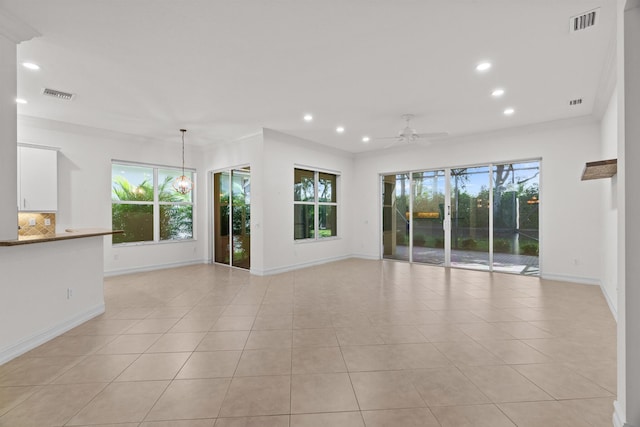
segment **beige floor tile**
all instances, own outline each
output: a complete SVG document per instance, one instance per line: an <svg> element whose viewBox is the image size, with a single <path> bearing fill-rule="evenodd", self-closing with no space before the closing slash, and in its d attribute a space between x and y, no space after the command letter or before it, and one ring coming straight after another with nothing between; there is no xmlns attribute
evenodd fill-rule
<svg viewBox="0 0 640 427"><path fill-rule="evenodd" d="M253 316L220 316L211 328L210 331L247 331L251 330L253 324L255 319Z"/></svg>
<svg viewBox="0 0 640 427"><path fill-rule="evenodd" d="M516 370L556 399L578 399L583 398L606 397L611 396L611 393L595 384L589 380L566 367L559 364L537 364L533 365L521 365L513 366Z"/></svg>
<svg viewBox="0 0 640 427"><path fill-rule="evenodd" d="M106 383L112 381L119 375L132 363L137 359L138 355L91 355L84 359L64 374L56 379L53 383L60 384L95 383L102 382Z"/></svg>
<svg viewBox="0 0 640 427"><path fill-rule="evenodd" d="M517 339L534 339L553 338L553 336L547 332L534 326L527 322L498 322L492 324Z"/></svg>
<svg viewBox="0 0 640 427"><path fill-rule="evenodd" d="M292 330L253 330L250 334L245 347L246 350L255 349L278 348L292 348Z"/></svg>
<svg viewBox="0 0 640 427"><path fill-rule="evenodd" d="M66 334L68 335L117 335L122 333L136 323L136 320L117 319L97 319L91 320L73 329Z"/></svg>
<svg viewBox="0 0 640 427"><path fill-rule="evenodd" d="M290 427L363 427L365 426L360 412L342 412L340 413L324 413L292 415Z"/></svg>
<svg viewBox="0 0 640 427"><path fill-rule="evenodd" d="M251 376L274 375L289 375L291 372L291 349L279 349L244 350L242 354L235 375L238 376Z"/></svg>
<svg viewBox="0 0 640 427"><path fill-rule="evenodd" d="M490 323L484 322L478 322L474 323L462 323L455 325L467 335L476 340L512 340L516 337L514 337L503 330Z"/></svg>
<svg viewBox="0 0 640 427"><path fill-rule="evenodd" d="M146 350L146 353L179 352L190 352L195 350L206 334L205 332L199 332L197 333L167 333L157 340L150 348Z"/></svg>
<svg viewBox="0 0 640 427"><path fill-rule="evenodd" d="M421 334L430 342L446 342L469 341L472 339L460 330L455 324L430 324L428 325L419 325L416 327Z"/></svg>
<svg viewBox="0 0 640 427"><path fill-rule="evenodd" d="M206 332L210 330L213 326L217 319L203 318L181 318L167 333L175 333L198 332Z"/></svg>
<svg viewBox="0 0 640 427"><path fill-rule="evenodd" d="M278 415L274 416L249 417L229 418L219 418L216 420L215 427L289 427L289 415Z"/></svg>
<svg viewBox="0 0 640 427"><path fill-rule="evenodd" d="M309 413L350 411L359 409L351 383L349 375L345 373L333 373L329 374L293 375L291 379L291 413Z"/></svg>
<svg viewBox="0 0 640 427"><path fill-rule="evenodd" d="M10 386L43 385L49 383L72 367L80 361L81 357L66 357L61 357L31 358L22 357L11 362L12 369L0 374L0 383L3 387Z"/></svg>
<svg viewBox="0 0 640 427"><path fill-rule="evenodd" d="M441 353L431 344L426 343L424 344L401 344L369 346L352 346L342 347L343 356L348 368L349 372L362 371L392 370L401 369L420 369L449 366L451 365L447 358Z"/></svg>
<svg viewBox="0 0 640 427"><path fill-rule="evenodd" d="M168 385L169 381L141 381L134 382L113 383L109 385L74 417L70 421L68 425L72 426L96 424L135 422L141 422Z"/></svg>
<svg viewBox="0 0 640 427"><path fill-rule="evenodd" d="M316 312L318 313L302 314L295 314L293 318L293 329L307 329L332 328L333 326L331 319L331 315L327 312Z"/></svg>
<svg viewBox="0 0 640 427"><path fill-rule="evenodd" d="M254 305L229 305L222 311L221 316L256 316L261 306L256 304Z"/></svg>
<svg viewBox="0 0 640 427"><path fill-rule="evenodd" d="M552 397L546 393L511 367L502 365L504 366L491 366L465 367L461 368L462 372L466 376L488 397L495 403L502 402L512 402L531 401L552 400Z"/></svg>
<svg viewBox="0 0 640 427"><path fill-rule="evenodd" d="M165 333L172 327L177 323L178 319L172 318L162 318L158 319L144 319L139 321L130 328L125 331L126 334L152 334Z"/></svg>
<svg viewBox="0 0 640 427"><path fill-rule="evenodd" d="M421 334L416 326L383 326L375 328L378 335L383 341L386 344L418 343L425 343L429 341L425 338L423 334Z"/></svg>
<svg viewBox="0 0 640 427"><path fill-rule="evenodd" d="M574 415L583 419L594 427L607 426L611 426L613 409L614 397L608 398L583 399L571 400L564 400L560 402L562 406L571 410Z"/></svg>
<svg viewBox="0 0 640 427"><path fill-rule="evenodd" d="M31 395L24 401L12 409L0 418L0 426L5 427L39 427L51 425L63 425L102 390L106 384L94 383L92 384L84 384L52 385L46 386Z"/></svg>
<svg viewBox="0 0 640 427"><path fill-rule="evenodd" d="M42 388L37 386L17 386L15 387L0 387L0 416L1 416L17 405L25 400L31 395Z"/></svg>
<svg viewBox="0 0 640 427"><path fill-rule="evenodd" d="M551 426L574 427L592 427L589 423L574 414L571 408L566 407L555 401L551 402L534 402L512 403L505 403L497 405L518 427L546 427Z"/></svg>
<svg viewBox="0 0 640 427"><path fill-rule="evenodd" d="M478 340L477 342L500 359L506 364L525 364L548 363L553 362L553 359L543 354L519 340L504 340L490 341Z"/></svg>
<svg viewBox="0 0 640 427"><path fill-rule="evenodd" d="M582 362L567 362L563 365L574 371L590 380L613 394L617 393L617 361L601 361L597 363L589 363L587 360Z"/></svg>
<svg viewBox="0 0 640 427"><path fill-rule="evenodd" d="M209 378L232 377L235 371L242 351L219 351L215 352L193 352L176 377L176 379Z"/></svg>
<svg viewBox="0 0 640 427"><path fill-rule="evenodd" d="M163 335L161 334L133 334L129 335L121 335L101 348L97 350L95 354L139 354L144 352L156 341Z"/></svg>
<svg viewBox="0 0 640 427"><path fill-rule="evenodd" d="M172 382L145 418L146 421L163 420L198 419L199 418L213 418L217 417L231 380L232 379L191 379L187 380L176 380Z"/></svg>
<svg viewBox="0 0 640 427"><path fill-rule="evenodd" d="M182 420L160 421L155 421L143 422L139 427L213 427L216 420L214 419L201 419L199 420ZM138 427L138 423L132 426L133 427ZM120 427L120 425L116 425L118 426L113 427ZM101 426L95 426L98 427L103 427Z"/></svg>
<svg viewBox="0 0 640 427"><path fill-rule="evenodd" d="M326 328L322 329L299 329L293 331L293 347L334 347L339 345L336 336L336 331L332 328Z"/></svg>
<svg viewBox="0 0 640 427"><path fill-rule="evenodd" d="M196 349L196 351L207 351L230 350L243 350L249 335L249 331L222 331L218 332L211 332L207 333Z"/></svg>
<svg viewBox="0 0 640 427"><path fill-rule="evenodd" d="M482 405L464 406L460 406L452 406L431 408L432 412L440 423L442 427L516 427L495 405Z"/></svg>
<svg viewBox="0 0 640 427"><path fill-rule="evenodd" d="M121 375L117 377L115 381L140 381L163 380L169 380L174 378L190 355L190 353L159 353L143 354L124 371Z"/></svg>
<svg viewBox="0 0 640 427"><path fill-rule="evenodd" d="M81 356L91 354L117 337L113 335L86 335L70 336L64 335L48 342L30 352L30 357L48 357Z"/></svg>
<svg viewBox="0 0 640 427"><path fill-rule="evenodd" d="M156 309L145 318L151 319L158 318L177 318L179 319L185 316L192 308L190 305L185 307L163 307Z"/></svg>
<svg viewBox="0 0 640 427"><path fill-rule="evenodd" d="M466 377L456 368L448 368L444 369L436 369L413 371L411 377L414 386L429 407L457 405L465 405L489 403L489 399Z"/></svg>
<svg viewBox="0 0 640 427"><path fill-rule="evenodd" d="M301 348L294 348L292 354L292 374L318 373L331 373L346 372L347 370L339 347L305 347Z"/></svg>
<svg viewBox="0 0 640 427"><path fill-rule="evenodd" d="M206 300L201 302L205 305L200 305L195 307L184 316L185 319L190 318L208 319L212 320L219 319L226 306L222 305L207 305L206 306Z"/></svg>
<svg viewBox="0 0 640 427"><path fill-rule="evenodd" d="M406 371L387 371L385 372L369 372L351 373L350 375L359 405L362 410L390 409L405 408L426 407L425 403L411 381L411 373Z"/></svg>
<svg viewBox="0 0 640 427"><path fill-rule="evenodd" d="M254 330L291 330L293 326L293 317L289 315L275 314L273 315L258 315L255 320L253 327Z"/></svg>
<svg viewBox="0 0 640 427"><path fill-rule="evenodd" d="M371 327L365 328L340 328L336 329L336 335L340 345L344 346L371 345L384 344L383 340L375 329Z"/></svg>
<svg viewBox="0 0 640 427"><path fill-rule="evenodd" d="M458 341L456 342L437 342L432 344L441 352L454 364L459 367L466 366L502 365L504 362L499 359L479 344L473 341Z"/></svg>
<svg viewBox="0 0 640 427"><path fill-rule="evenodd" d="M221 408L219 417L236 417L266 415L281 415L290 413L290 376L266 376L262 377L237 377L233 379Z"/></svg>
<svg viewBox="0 0 640 427"><path fill-rule="evenodd" d="M362 414L365 421L366 427L394 427L398 426L407 427L441 427L429 409L425 408L412 408L410 409L396 409L372 411L363 411Z"/></svg>

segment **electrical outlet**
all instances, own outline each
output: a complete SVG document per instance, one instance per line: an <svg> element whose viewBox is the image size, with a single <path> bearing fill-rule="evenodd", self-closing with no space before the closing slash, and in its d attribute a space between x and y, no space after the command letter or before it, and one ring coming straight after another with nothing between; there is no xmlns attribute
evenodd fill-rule
<svg viewBox="0 0 640 427"><path fill-rule="evenodd" d="M50 226L51 224L51 219L49 218L45 218L44 221L44 225L46 226Z"/></svg>
<svg viewBox="0 0 640 427"><path fill-rule="evenodd" d="M35 226L36 224L36 219L34 218L29 218L28 222L29 226Z"/></svg>
<svg viewBox="0 0 640 427"><path fill-rule="evenodd" d="M71 299L73 296L73 289L71 288L67 288L67 299Z"/></svg>

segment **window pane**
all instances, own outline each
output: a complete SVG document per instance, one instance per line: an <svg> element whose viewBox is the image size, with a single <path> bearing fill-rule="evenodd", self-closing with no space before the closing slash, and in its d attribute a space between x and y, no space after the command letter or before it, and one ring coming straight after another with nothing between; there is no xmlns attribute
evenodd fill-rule
<svg viewBox="0 0 640 427"><path fill-rule="evenodd" d="M315 172L301 169L294 169L294 201L314 201L315 197L315 192L314 173Z"/></svg>
<svg viewBox="0 0 640 427"><path fill-rule="evenodd" d="M314 238L314 205L294 205L294 239L301 239Z"/></svg>
<svg viewBox="0 0 640 427"><path fill-rule="evenodd" d="M336 202L336 175L324 173L319 173L318 192L318 202Z"/></svg>
<svg viewBox="0 0 640 427"><path fill-rule="evenodd" d="M113 230L123 230L125 233L113 235L113 244L119 243L134 242L153 241L153 205L127 204L112 204L112 226Z"/></svg>
<svg viewBox="0 0 640 427"><path fill-rule="evenodd" d="M172 240L189 239L193 238L193 224L192 220L193 208L191 205L160 205L159 209L160 217L160 240Z"/></svg>
<svg viewBox="0 0 640 427"><path fill-rule="evenodd" d="M337 207L329 205L319 205L318 209L319 211L319 237L331 237L337 235Z"/></svg>
<svg viewBox="0 0 640 427"><path fill-rule="evenodd" d="M176 179L182 175L182 169L158 169L158 184L159 202L192 202L192 191L186 194L182 194L175 190L173 185ZM193 182L193 172L185 170L184 175Z"/></svg>
<svg viewBox="0 0 640 427"><path fill-rule="evenodd" d="M129 201L153 201L153 168L127 165L112 164L112 200Z"/></svg>

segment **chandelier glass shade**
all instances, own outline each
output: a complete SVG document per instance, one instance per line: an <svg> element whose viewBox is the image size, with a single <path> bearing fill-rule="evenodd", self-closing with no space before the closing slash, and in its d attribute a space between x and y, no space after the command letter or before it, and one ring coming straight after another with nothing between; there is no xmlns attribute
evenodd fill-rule
<svg viewBox="0 0 640 427"><path fill-rule="evenodd" d="M178 192L182 194L187 194L192 191L193 187L193 181L185 175L184 160L184 148L185 144L184 139L184 135L187 129L180 129L182 136L182 175L176 178L173 184L173 188Z"/></svg>

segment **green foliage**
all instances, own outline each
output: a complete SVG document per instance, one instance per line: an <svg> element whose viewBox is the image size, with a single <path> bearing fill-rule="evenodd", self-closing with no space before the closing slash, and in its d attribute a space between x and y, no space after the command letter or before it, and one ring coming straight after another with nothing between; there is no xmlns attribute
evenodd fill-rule
<svg viewBox="0 0 640 427"><path fill-rule="evenodd" d="M123 230L125 233L113 235L113 244L119 243L153 241L153 204L154 194L153 183L145 180L138 186L133 186L125 177L117 176L113 178L112 200L128 202L147 202L142 204L112 203L112 229L117 230ZM160 240L168 240L188 238L193 237L193 207L189 205L172 204L168 205L161 204L159 213L160 235ZM158 187L159 202L170 202L177 203L190 201L190 194L184 195L174 190L172 186L173 177L166 177Z"/></svg>
<svg viewBox="0 0 640 427"><path fill-rule="evenodd" d="M424 235L420 234L414 234L413 238L413 242L414 246L425 246L426 240Z"/></svg>
<svg viewBox="0 0 640 427"><path fill-rule="evenodd" d="M521 244L520 250L522 254L526 255L537 256L539 255L539 246L537 242L533 242L531 243Z"/></svg>
<svg viewBox="0 0 640 427"><path fill-rule="evenodd" d="M494 252L499 253L511 253L511 243L509 240L503 239L494 239Z"/></svg>

